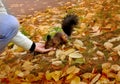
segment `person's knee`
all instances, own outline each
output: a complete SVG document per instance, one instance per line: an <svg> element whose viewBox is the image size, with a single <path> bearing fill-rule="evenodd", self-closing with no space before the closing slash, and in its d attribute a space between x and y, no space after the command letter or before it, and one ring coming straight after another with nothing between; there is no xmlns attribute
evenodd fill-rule
<svg viewBox="0 0 120 84"><path fill-rule="evenodd" d="M19 22L16 17L15 17L11 15L10 16L9 18L10 22L11 30L16 31L14 32L18 32L19 27L19 25L20 27Z"/></svg>
<svg viewBox="0 0 120 84"><path fill-rule="evenodd" d="M3 49L4 51L4 49L11 40L17 33L19 28L19 20L18 22L17 18L14 17L14 16L6 14L0 14L0 53Z"/></svg>
<svg viewBox="0 0 120 84"><path fill-rule="evenodd" d="M10 38L15 36L18 31L19 27L19 22L16 17L15 17L11 15L0 14L0 23L1 21L0 30L0 35L3 37Z"/></svg>

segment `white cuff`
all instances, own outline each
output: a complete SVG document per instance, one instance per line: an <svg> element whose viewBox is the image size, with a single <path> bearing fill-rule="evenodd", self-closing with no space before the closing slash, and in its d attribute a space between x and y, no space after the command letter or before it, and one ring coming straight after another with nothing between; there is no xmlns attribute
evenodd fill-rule
<svg viewBox="0 0 120 84"><path fill-rule="evenodd" d="M25 49L25 50L29 50L31 47L33 43L33 41L32 41L28 38L25 36L19 31L16 35L12 40L12 42L13 42L17 45Z"/></svg>

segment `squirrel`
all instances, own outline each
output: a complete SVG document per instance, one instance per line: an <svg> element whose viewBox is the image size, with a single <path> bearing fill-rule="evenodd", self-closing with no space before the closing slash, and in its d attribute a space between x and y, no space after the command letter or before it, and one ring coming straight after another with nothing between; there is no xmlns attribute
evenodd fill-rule
<svg viewBox="0 0 120 84"><path fill-rule="evenodd" d="M46 49L52 47L56 48L57 47L62 44L64 44L68 42L68 37L70 37L72 33L74 26L78 24L78 16L74 14L69 14L65 16L62 21L61 28L62 26L62 31L60 32L56 32L54 36L52 37L49 35L47 35L47 41L45 43L45 47Z"/></svg>

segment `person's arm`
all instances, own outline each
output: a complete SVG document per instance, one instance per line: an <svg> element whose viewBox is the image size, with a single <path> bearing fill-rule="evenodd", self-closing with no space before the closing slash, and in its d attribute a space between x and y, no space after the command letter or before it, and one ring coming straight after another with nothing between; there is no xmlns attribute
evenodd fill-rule
<svg viewBox="0 0 120 84"><path fill-rule="evenodd" d="M17 45L25 49L25 50L29 50L31 47L33 43L30 39L25 36L19 31L18 32L14 38L12 39L12 43L13 42Z"/></svg>
<svg viewBox="0 0 120 84"><path fill-rule="evenodd" d="M23 35L19 30L18 33L16 35L12 40L12 42L13 42L17 45L21 47L26 50L33 52L33 51L40 52L42 53L47 52L51 50L53 50L53 48L45 49L45 44L39 43L35 43L27 37Z"/></svg>

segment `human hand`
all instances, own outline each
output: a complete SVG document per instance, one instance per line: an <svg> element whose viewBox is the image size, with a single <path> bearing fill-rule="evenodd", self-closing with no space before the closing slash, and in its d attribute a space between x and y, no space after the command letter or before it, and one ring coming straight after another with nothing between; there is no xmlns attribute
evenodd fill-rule
<svg viewBox="0 0 120 84"><path fill-rule="evenodd" d="M36 46L34 51L37 52L43 53L48 52L52 50L56 50L55 49L51 47L52 48L45 49L45 44L41 43L35 43Z"/></svg>

